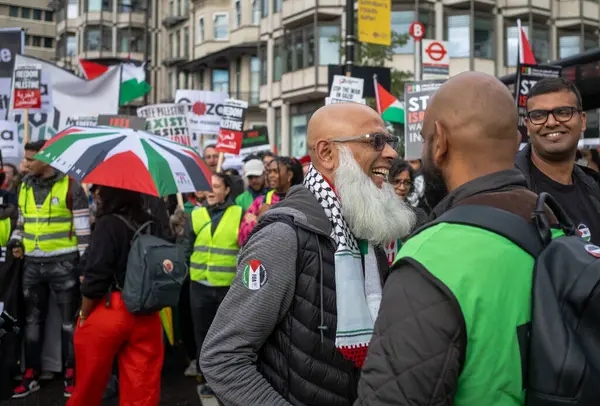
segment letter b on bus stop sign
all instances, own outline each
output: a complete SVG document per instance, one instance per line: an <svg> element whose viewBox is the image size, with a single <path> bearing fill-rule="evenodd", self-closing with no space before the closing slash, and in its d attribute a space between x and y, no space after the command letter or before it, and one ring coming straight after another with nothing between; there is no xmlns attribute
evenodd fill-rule
<svg viewBox="0 0 600 406"><path fill-rule="evenodd" d="M409 33L412 38L416 41L418 41L422 39L425 35L425 28L423 24L421 22L415 21L410 25L409 29Z"/></svg>

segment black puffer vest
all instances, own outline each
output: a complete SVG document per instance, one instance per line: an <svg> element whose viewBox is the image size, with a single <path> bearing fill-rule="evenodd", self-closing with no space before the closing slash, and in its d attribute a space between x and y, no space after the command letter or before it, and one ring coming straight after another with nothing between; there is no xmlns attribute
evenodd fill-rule
<svg viewBox="0 0 600 406"><path fill-rule="evenodd" d="M273 222L284 222L291 225L297 231L298 241L298 253L296 269L297 278L294 298L289 312L277 326L260 351L257 363L259 370L276 390L293 405L336 406L351 406L357 397L357 386L360 372L351 361L346 360L335 346L335 335L337 326L334 257L334 247L328 236L316 234L295 224L290 215L271 216L260 222L252 233Z"/></svg>

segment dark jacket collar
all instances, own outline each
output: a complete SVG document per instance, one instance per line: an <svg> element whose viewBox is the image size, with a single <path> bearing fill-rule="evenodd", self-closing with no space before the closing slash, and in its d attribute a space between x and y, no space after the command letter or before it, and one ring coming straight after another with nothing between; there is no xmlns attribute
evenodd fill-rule
<svg viewBox="0 0 600 406"><path fill-rule="evenodd" d="M531 144L527 144L522 150L518 152L515 162L515 166L522 172L526 179L528 188L537 193L538 190L532 178L531 174L533 163L531 159L532 149ZM600 173L597 172L590 168L575 164L573 168L573 174L574 178L583 184L589 189L595 193L600 194Z"/></svg>
<svg viewBox="0 0 600 406"><path fill-rule="evenodd" d="M461 186L450 193L433 209L430 220L435 219L455 205L460 201L475 195L484 193L495 192L517 188L526 188L527 184L525 177L516 169L510 169L489 174L475 179Z"/></svg>

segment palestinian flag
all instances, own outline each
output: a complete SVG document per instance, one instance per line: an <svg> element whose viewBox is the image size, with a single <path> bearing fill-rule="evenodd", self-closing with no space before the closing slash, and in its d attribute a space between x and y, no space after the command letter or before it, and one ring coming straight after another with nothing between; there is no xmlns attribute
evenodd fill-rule
<svg viewBox="0 0 600 406"><path fill-rule="evenodd" d="M120 105L124 105L137 98L142 97L150 91L151 87L146 81L144 66L137 66L132 63L121 63L122 68L120 94ZM95 62L80 59L80 64L86 79L91 80L105 73L109 68L109 66L102 65Z"/></svg>
<svg viewBox="0 0 600 406"><path fill-rule="evenodd" d="M403 124L405 121L405 117L404 104L399 101L384 88L380 84L376 82L376 99L378 111L382 116L383 120Z"/></svg>

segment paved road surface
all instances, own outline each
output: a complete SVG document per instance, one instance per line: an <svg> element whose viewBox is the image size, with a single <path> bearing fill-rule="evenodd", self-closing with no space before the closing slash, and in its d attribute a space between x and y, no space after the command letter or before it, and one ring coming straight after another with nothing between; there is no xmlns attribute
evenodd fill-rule
<svg viewBox="0 0 600 406"><path fill-rule="evenodd" d="M185 368L184 361L173 353L166 353L161 390L161 406L218 406L216 399L206 399L201 403L196 392L196 382L194 378L185 377L183 374ZM66 404L66 400L63 396L63 384L61 380L55 380L48 382L42 382L42 388L38 392L25 399L0 402L0 406L62 406ZM118 406L118 397L103 401L102 406Z"/></svg>

